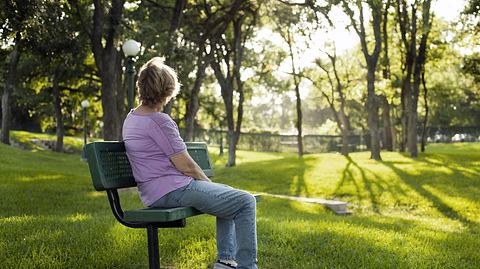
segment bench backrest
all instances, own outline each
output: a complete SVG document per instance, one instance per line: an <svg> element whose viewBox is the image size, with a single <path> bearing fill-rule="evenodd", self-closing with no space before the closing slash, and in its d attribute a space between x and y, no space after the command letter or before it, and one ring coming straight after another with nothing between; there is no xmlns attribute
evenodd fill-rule
<svg viewBox="0 0 480 269"><path fill-rule="evenodd" d="M206 143L204 142L186 142L187 149L189 154L195 161L209 178L214 176L214 172L212 163L208 152L208 148Z"/></svg>
<svg viewBox="0 0 480 269"><path fill-rule="evenodd" d="M94 187L98 191L102 191L108 189L115 189L132 187L136 186L136 184L128 158L126 154L124 143L115 141L103 141L101 142L95 142L87 144L85 148L86 155ZM190 155L199 165L205 173L209 177L214 175L213 168L208 152L208 148L205 142L186 142L187 148Z"/></svg>

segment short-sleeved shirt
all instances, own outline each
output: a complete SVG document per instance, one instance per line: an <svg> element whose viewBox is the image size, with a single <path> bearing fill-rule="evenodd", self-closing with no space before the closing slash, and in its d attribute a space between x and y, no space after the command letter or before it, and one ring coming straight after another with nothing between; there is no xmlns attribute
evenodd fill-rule
<svg viewBox="0 0 480 269"><path fill-rule="evenodd" d="M166 194L181 187L188 185L191 182L192 178L181 173L173 164L170 160L171 157L182 152L186 151L186 146L179 134L178 128L175 122L166 114L158 112L146 115L141 115L135 114L132 110L127 116L124 122L122 134L126 149L126 153L131 164L134 177L137 184L142 202L148 207Z"/></svg>

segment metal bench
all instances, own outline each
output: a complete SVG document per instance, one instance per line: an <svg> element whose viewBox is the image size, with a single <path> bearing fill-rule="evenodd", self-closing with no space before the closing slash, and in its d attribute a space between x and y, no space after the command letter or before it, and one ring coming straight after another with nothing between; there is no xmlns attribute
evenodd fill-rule
<svg viewBox="0 0 480 269"><path fill-rule="evenodd" d="M192 207L182 207L165 209L153 208L147 208L125 211L122 210L118 189L127 188L136 186L129 161L126 155L124 142L94 142L86 145L85 150L86 155L94 187L98 191L106 191L112 211L116 219L122 224L131 228L147 228L148 241L149 268L159 268L158 228L180 228L186 226L186 218L201 214L203 213ZM208 177L214 176L214 174L206 143L198 142L187 143L187 149L192 158L196 161Z"/></svg>

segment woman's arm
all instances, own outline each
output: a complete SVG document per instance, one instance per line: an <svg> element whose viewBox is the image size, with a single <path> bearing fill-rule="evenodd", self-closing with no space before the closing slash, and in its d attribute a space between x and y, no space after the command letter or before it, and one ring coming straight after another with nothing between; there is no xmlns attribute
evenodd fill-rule
<svg viewBox="0 0 480 269"><path fill-rule="evenodd" d="M205 174L201 168L198 165L191 157L188 153L187 151L183 151L183 152L176 154L170 158L171 161L178 170L184 174L192 177L195 179L200 180L211 181Z"/></svg>

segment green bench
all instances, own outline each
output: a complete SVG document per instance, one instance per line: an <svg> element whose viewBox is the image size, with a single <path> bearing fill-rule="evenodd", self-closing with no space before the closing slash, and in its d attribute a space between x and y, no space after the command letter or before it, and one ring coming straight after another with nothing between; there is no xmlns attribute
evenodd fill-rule
<svg viewBox="0 0 480 269"><path fill-rule="evenodd" d="M127 188L136 186L129 161L126 155L124 142L94 142L86 145L85 150L86 155L94 187L98 191L106 191L113 214L120 223L131 228L147 228L148 241L149 268L159 268L158 228L178 228L186 226L186 218L204 213L192 207L182 207L165 209L153 208L147 208L125 211L122 210L118 189ZM208 177L214 176L214 174L206 143L198 142L187 143L187 149L192 158L196 161Z"/></svg>

